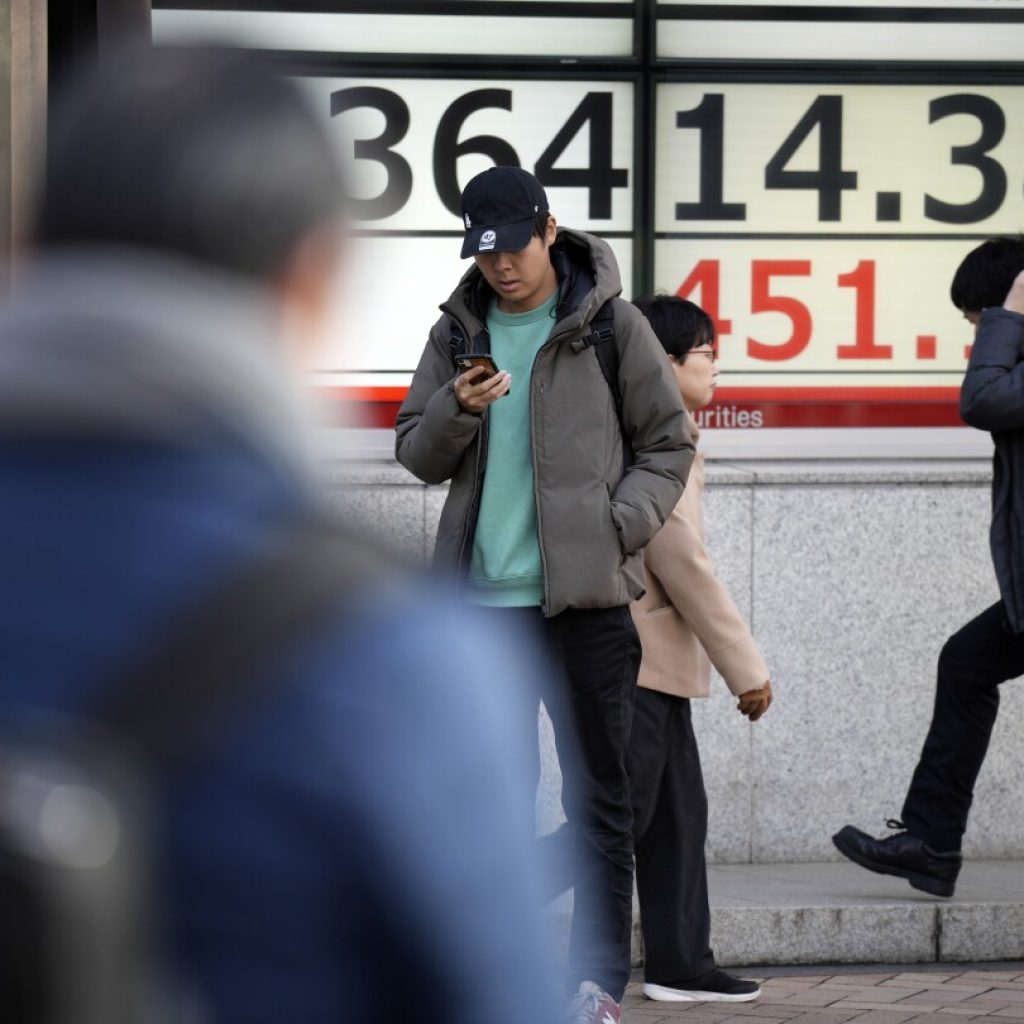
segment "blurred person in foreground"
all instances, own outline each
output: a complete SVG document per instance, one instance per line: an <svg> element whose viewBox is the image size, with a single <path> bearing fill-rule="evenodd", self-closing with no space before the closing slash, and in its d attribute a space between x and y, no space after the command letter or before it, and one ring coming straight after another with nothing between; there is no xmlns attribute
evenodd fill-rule
<svg viewBox="0 0 1024 1024"><path fill-rule="evenodd" d="M52 126L48 180L40 193L26 270L0 325L0 720L40 708L87 716L112 682L236 570L276 546L318 511L299 386L303 359L325 319L331 283L344 264L342 181L323 129L293 84L258 71L242 54L145 48L123 54L74 83ZM159 790L161 899L178 979L208 1020L220 1024L443 1021L473 1024L553 1019L529 844L520 823L532 800L516 725L521 661L510 637L410 585L386 593L369 577L312 636L262 665L222 729L205 736L191 757Z"/></svg>
<svg viewBox="0 0 1024 1024"><path fill-rule="evenodd" d="M1024 238L994 238L971 250L957 269L950 288L951 301L975 330L975 338L960 395L960 414L968 425L991 432L994 445L990 546L1000 598L946 641L938 658L936 691L931 723L902 807L901 818L887 821L894 833L879 840L848 824L832 837L836 848L849 859L873 872L905 878L913 888L938 896L952 897L962 864L961 849L975 788L998 713L1001 684L1024 674L1024 552L1019 541L1024 506Z"/></svg>
<svg viewBox="0 0 1024 1024"><path fill-rule="evenodd" d="M757 722L773 702L768 669L738 608L717 576L704 546L703 453L697 452L684 494L666 522L644 550L646 594L631 606L643 649L628 760L634 819L634 845L645 957L643 994L661 1001L749 1001L761 994L758 985L718 969L710 945L710 914L705 854L708 808L696 738L692 726L690 700L709 696L711 665L716 668L737 700L737 710ZM718 377L714 324L708 314L691 302L677 297L658 296L633 302L648 319L667 356L685 407L690 431L696 443L700 432L692 414L711 403Z"/></svg>

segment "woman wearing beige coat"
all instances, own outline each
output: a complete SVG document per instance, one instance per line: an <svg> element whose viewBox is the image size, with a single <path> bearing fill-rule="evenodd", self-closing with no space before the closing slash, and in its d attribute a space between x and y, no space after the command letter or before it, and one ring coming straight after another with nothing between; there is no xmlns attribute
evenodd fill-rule
<svg viewBox="0 0 1024 1024"><path fill-rule="evenodd" d="M632 792L637 883L645 948L645 996L666 1001L747 1001L759 996L758 985L717 969L709 944L710 918L704 848L707 826L707 802L690 712L690 698L708 696L712 664L738 699L738 711L756 722L772 701L769 673L748 627L714 570L703 543L703 454L697 453L683 497L661 530L644 549L647 593L631 606L643 650L628 763ZM668 355L687 410L694 439L699 434L691 414L711 402L717 377L713 322L697 305L678 298L661 296L635 303L648 318Z"/></svg>

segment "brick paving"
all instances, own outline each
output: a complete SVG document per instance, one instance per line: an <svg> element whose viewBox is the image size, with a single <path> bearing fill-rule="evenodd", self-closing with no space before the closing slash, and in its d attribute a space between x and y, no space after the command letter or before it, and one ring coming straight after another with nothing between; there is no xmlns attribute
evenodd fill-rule
<svg viewBox="0 0 1024 1024"><path fill-rule="evenodd" d="M811 975L774 970L768 978L755 968L735 973L761 981L762 996L752 1003L659 1003L644 999L639 981L629 985L623 1004L623 1024L806 1024L960 1024L985 1018L988 1024L1024 1024L1024 970L1000 970L997 965L991 969L872 971L868 973L819 973Z"/></svg>

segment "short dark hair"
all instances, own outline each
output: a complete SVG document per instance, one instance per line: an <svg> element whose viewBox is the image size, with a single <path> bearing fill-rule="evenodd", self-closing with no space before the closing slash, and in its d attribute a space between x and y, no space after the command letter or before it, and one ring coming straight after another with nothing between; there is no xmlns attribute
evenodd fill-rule
<svg viewBox="0 0 1024 1024"><path fill-rule="evenodd" d="M681 359L692 349L704 344L713 345L715 338L714 322L706 312L693 302L674 296L656 295L652 297L635 299L633 303L646 317L663 348L669 355Z"/></svg>
<svg viewBox="0 0 1024 1024"><path fill-rule="evenodd" d="M1024 238L997 237L986 241L968 253L957 269L950 288L950 297L956 308L964 312L979 312L985 308L1002 306L1014 280L1024 269Z"/></svg>
<svg viewBox="0 0 1024 1024"><path fill-rule="evenodd" d="M130 246L169 252L262 280L280 273L302 238L315 228L339 218L344 204L340 164L322 125L295 84L260 67L252 55L222 49L137 46L126 50L68 81L55 109L49 148L47 179L37 197L32 238L36 246Z"/></svg>

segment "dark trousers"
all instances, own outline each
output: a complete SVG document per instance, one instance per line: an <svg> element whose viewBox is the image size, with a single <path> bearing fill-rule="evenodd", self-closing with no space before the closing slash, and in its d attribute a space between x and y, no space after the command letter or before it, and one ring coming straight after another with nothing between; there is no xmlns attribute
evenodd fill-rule
<svg viewBox="0 0 1024 1024"><path fill-rule="evenodd" d="M538 841L553 876L562 874L564 887L575 886L574 909L569 948L569 982L573 992L582 980L594 981L620 1002L630 975L633 873L632 821L626 760L640 658L640 643L628 606L609 609L571 609L545 620L537 609L512 610L539 633L560 672L554 688L540 694L552 722L563 781L562 801L569 826Z"/></svg>
<svg viewBox="0 0 1024 1024"><path fill-rule="evenodd" d="M1015 634L1009 629L1002 604L996 603L962 628L946 642L939 658L933 719L903 807L902 818L909 832L940 851L960 851L973 796L974 785L988 749L991 733L998 713L1000 684L1024 674L1024 634Z"/></svg>
<svg viewBox="0 0 1024 1024"><path fill-rule="evenodd" d="M645 980L672 987L701 978L716 966L709 944L710 916L705 855L708 809L698 749L692 726L690 700L642 688L638 689L627 765L632 789L636 875L645 951Z"/></svg>

